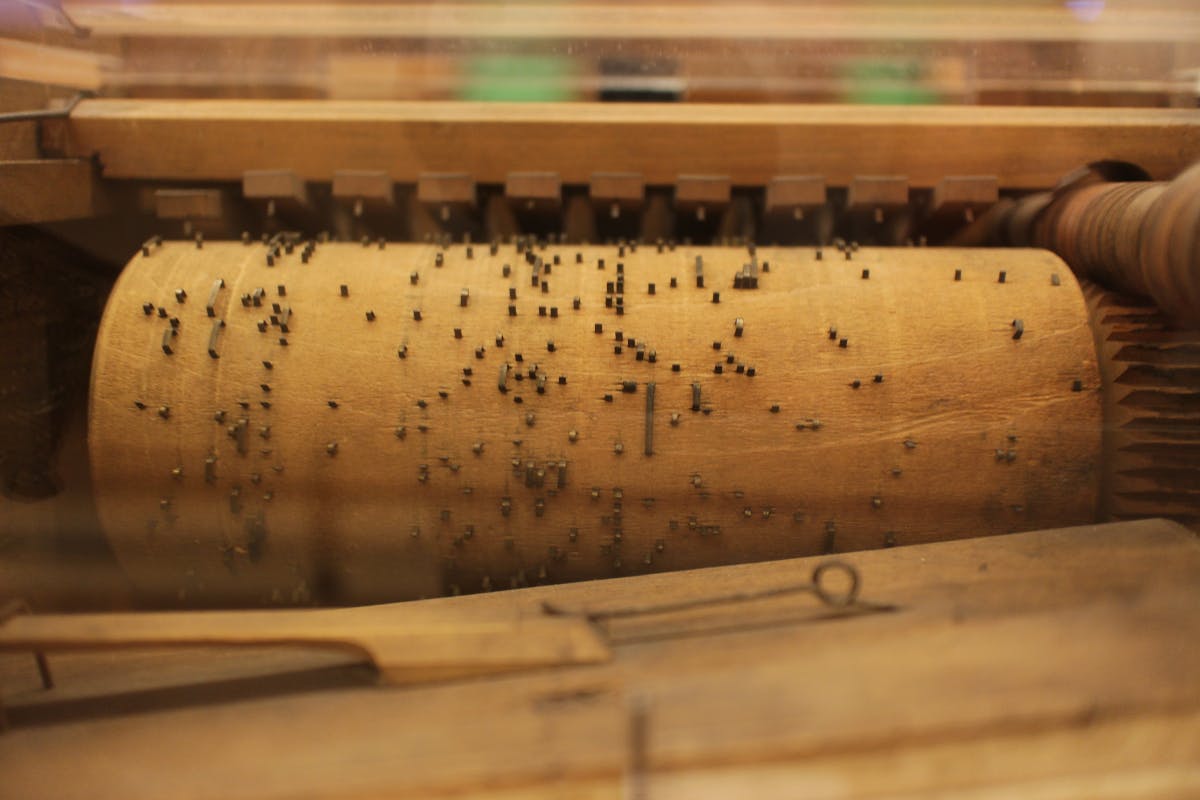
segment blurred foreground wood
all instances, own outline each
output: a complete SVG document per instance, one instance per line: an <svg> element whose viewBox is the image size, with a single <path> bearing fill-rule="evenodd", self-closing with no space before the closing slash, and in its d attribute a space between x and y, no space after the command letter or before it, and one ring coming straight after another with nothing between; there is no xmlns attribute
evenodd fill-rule
<svg viewBox="0 0 1200 800"><path fill-rule="evenodd" d="M1154 520L1011 535L840 555L860 573L862 600L896 605L895 611L838 616L804 594L609 621L602 624L614 652L613 662L411 688L380 687L354 656L282 649L144 652L51 657L59 688L41 691L31 657L6 655L0 663L11 728L0 737L0 764L6 791L21 797L476 797L831 797L898 796L1179 797L1200 792L1200 549L1194 534L1172 523ZM809 558L417 602L390 607L421 613L538 613L544 602L590 611L675 602L803 583L820 559Z"/></svg>

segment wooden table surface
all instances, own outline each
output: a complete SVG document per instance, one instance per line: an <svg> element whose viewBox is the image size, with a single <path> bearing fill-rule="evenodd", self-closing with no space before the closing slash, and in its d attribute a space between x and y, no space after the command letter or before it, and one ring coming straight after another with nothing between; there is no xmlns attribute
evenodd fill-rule
<svg viewBox="0 0 1200 800"><path fill-rule="evenodd" d="M859 570L862 600L896 605L895 611L833 616L804 594L610 621L604 628L614 648L611 662L415 688L380 687L351 657L285 650L211 650L53 656L58 688L42 691L30 657L5 655L1 673L12 729L0 736L0 767L7 791L21 797L337 798L454 796L459 797L858 797L896 796L1181 797L1200 791L1200 548L1193 533L1164 521L1144 521L906 547L839 556ZM412 608L537 612L544 601L591 610L694 599L805 582L819 557L427 601Z"/></svg>

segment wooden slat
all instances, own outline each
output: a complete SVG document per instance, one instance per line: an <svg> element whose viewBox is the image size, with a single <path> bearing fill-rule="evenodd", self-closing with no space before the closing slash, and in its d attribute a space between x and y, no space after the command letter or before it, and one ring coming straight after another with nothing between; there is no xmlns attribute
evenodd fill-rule
<svg viewBox="0 0 1200 800"><path fill-rule="evenodd" d="M335 169L383 169L399 182L413 182L423 172L468 172L481 182L502 183L511 170L557 171L564 183L586 184L595 171L641 172L648 184L672 185L679 174L725 174L737 185L763 184L778 174L824 174L829 185L846 186L855 175L905 174L913 187L932 188L944 175L994 174L1007 189L1047 188L1079 165L1109 158L1137 163L1157 179L1170 178L1200 156L1200 112L1193 110L929 107L920 109L855 106L760 106L604 104L512 104L338 101L157 101L95 100L81 102L68 122L66 153L86 157L99 153L108 178L240 180L244 171L285 166L307 180L327 180Z"/></svg>
<svg viewBox="0 0 1200 800"><path fill-rule="evenodd" d="M0 38L0 77L93 91L99 90L104 84L106 72L117 69L121 62L117 58L86 51L46 45L12 39Z"/></svg>
<svg viewBox="0 0 1200 800"><path fill-rule="evenodd" d="M97 216L108 209L101 189L96 181L92 164L85 160L67 159L61 160L0 161L0 225L23 224L36 224Z"/></svg>
<svg viewBox="0 0 1200 800"><path fill-rule="evenodd" d="M663 2L640 5L635 15L625 3L586 2L562 5L533 2L506 3L502 6L474 2L442 3L346 4L298 2L268 4L219 2L161 3L138 8L136 15L125 4L111 1L68 3L74 18L102 37L242 37L258 35L276 37L408 37L449 38L454 40L484 38L559 39L564 37L625 40L652 39L780 40L895 41L1137 41L1194 43L1200 36L1200 22L1186 9L1141 8L1142 4L1118 4L1086 21L1055 5L966 5L873 2L784 4L771 2L732 6L721 4Z"/></svg>

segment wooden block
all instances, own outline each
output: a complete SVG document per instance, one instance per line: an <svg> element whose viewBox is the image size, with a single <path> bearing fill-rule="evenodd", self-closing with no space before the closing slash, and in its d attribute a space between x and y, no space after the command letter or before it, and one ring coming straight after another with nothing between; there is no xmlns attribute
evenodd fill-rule
<svg viewBox="0 0 1200 800"><path fill-rule="evenodd" d="M967 209L978 210L990 206L999 200L999 179L994 175L982 175L980 176L948 176L939 181L934 190L931 211L936 214L961 212Z"/></svg>
<svg viewBox="0 0 1200 800"><path fill-rule="evenodd" d="M59 47L0 37L0 78L13 79L35 83L93 91L99 91L105 84L105 74L115 71L121 64L121 60L113 56L74 48Z"/></svg>
<svg viewBox="0 0 1200 800"><path fill-rule="evenodd" d="M507 177L505 183L505 196L511 199L526 201L550 201L556 203L561 202L562 182L560 176L554 172L510 172Z"/></svg>
<svg viewBox="0 0 1200 800"><path fill-rule="evenodd" d="M847 207L853 210L870 211L877 209L890 210L908 206L908 178L904 176L871 176L859 175L854 177L848 188Z"/></svg>
<svg viewBox="0 0 1200 800"><path fill-rule="evenodd" d="M797 208L808 209L823 205L826 201L826 188L823 176L778 176L771 179L767 186L765 206L768 212L792 211Z"/></svg>
<svg viewBox="0 0 1200 800"><path fill-rule="evenodd" d="M696 205L718 206L728 204L731 194L731 178L726 175L679 175L676 181L675 199L677 205L691 206Z"/></svg>
<svg viewBox="0 0 1200 800"><path fill-rule="evenodd" d="M154 193L154 204L156 216L161 219L220 219L224 212L224 204L223 191L216 189L157 189Z"/></svg>
<svg viewBox="0 0 1200 800"><path fill-rule="evenodd" d="M638 173L598 172L592 174L589 184L589 194L592 199L604 202L638 203L644 199L645 189L645 182L643 176Z"/></svg>
<svg viewBox="0 0 1200 800"><path fill-rule="evenodd" d="M471 175L464 173L428 173L424 172L419 175L417 182L417 197L419 202L427 204L457 204L476 205L476 184Z"/></svg>
<svg viewBox="0 0 1200 800"><path fill-rule="evenodd" d="M333 196L340 199L374 201L390 205L395 203L394 183L386 172L378 170L338 170L333 173L332 186Z"/></svg>
<svg viewBox="0 0 1200 800"><path fill-rule="evenodd" d="M243 192L245 198L293 202L305 207L308 203L307 186L295 171L284 169L256 169L244 171L242 178Z"/></svg>
<svg viewBox="0 0 1200 800"><path fill-rule="evenodd" d="M73 4L72 17L105 39L159 40L185 32L243 40L256 35L285 41L312 37L314 31L331 36L403 40L417 30L431 41L478 41L501 35L537 43L592 39L634 43L701 40L714 43L724 52L778 41L804 52L803 42L852 42L857 48L902 42L935 43L1048 41L1194 44L1199 26L1187 3L1119 4L1082 22L1076 17L1065 21L1060 7L1024 0L1013 7L982 6L900 5L877 0L847 5L829 0L802 5L772 4L740 6L733 15L724 7L697 3L681 16L676 2L652 3L647 15L631 15L625 3L554 4L529 3L506 7L483 4L398 3L387 15L374 14L371 5L320 4L291 15L273 10L278 7L291 8L294 3L176 2L139 14L122 13L121 3L92 1ZM899 109L911 116L912 108Z"/></svg>
<svg viewBox="0 0 1200 800"><path fill-rule="evenodd" d="M0 225L35 224L93 217L108 211L108 204L102 188L97 181L93 164L87 160L67 159L59 160L0 161Z"/></svg>

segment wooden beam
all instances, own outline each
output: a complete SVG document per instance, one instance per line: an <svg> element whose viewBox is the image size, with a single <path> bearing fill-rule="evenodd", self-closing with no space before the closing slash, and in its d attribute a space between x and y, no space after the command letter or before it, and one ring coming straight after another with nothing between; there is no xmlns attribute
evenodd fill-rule
<svg viewBox="0 0 1200 800"><path fill-rule="evenodd" d="M78 24L89 27L97 37L360 37L413 37L460 40L517 38L539 40L573 37L628 40L665 39L749 40L754 42L790 40L959 42L963 41L1136 42L1194 42L1200 39L1200 22L1188 8L1162 9L1140 3L1111 3L1104 13L1086 21L1054 5L1030 3L991 5L875 2L787 4L761 1L738 6L735 14L725 4L665 2L640 4L635 15L626 3L585 2L560 5L538 2L494 3L309 3L174 2L146 4L131 13L126 2L69 2L69 11Z"/></svg>
<svg viewBox="0 0 1200 800"><path fill-rule="evenodd" d="M482 183L503 183L510 171L556 171L565 183L585 185L595 171L640 172L648 184L671 185L679 174L729 174L733 185L760 185L781 174L824 174L829 185L845 187L856 174L905 174L913 187L932 188L947 174L995 174L1005 189L1048 188L1079 165L1108 158L1136 163L1158 179L1169 179L1200 156L1200 111L1184 109L979 108L975 107L767 106L604 104L500 104L441 102L91 100L80 103L67 124L65 152L78 158L99 154L108 178L239 180L246 170L286 167L306 180L327 180L339 169L382 169L399 182L413 183L422 172L466 172Z"/></svg>
<svg viewBox="0 0 1200 800"><path fill-rule="evenodd" d="M824 176L779 176L772 179L767 187L765 203L766 211L771 212L785 210L790 211L797 208L811 208L823 205L826 201L826 193Z"/></svg>
<svg viewBox="0 0 1200 800"><path fill-rule="evenodd" d="M99 90L104 84L105 73L116 70L120 64L120 59L110 56L82 50L40 44L8 38L0 38L0 77L93 91Z"/></svg>
<svg viewBox="0 0 1200 800"><path fill-rule="evenodd" d="M0 225L37 224L97 216L107 210L107 204L89 161L79 159L0 161Z"/></svg>

